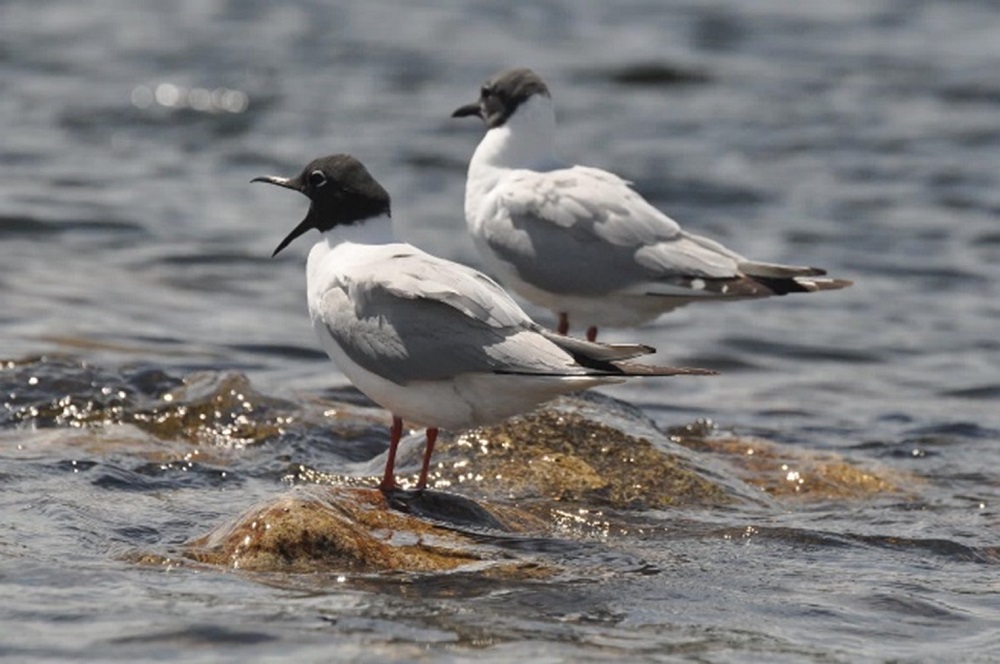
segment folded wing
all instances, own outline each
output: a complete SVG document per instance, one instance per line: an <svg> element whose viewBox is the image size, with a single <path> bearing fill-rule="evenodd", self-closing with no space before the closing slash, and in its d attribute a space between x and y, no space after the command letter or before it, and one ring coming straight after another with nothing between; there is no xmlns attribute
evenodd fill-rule
<svg viewBox="0 0 1000 664"><path fill-rule="evenodd" d="M801 279L823 275L825 271L811 267L782 265L752 261L712 240L683 231L676 222L648 203L621 178L600 169L577 166L542 172L517 169L500 182L494 192L493 204L483 206L479 223L481 239L497 257L512 267L524 281L551 293L582 296L600 296L616 292L698 298L721 296L750 297L809 290L843 288L850 281Z"/></svg>

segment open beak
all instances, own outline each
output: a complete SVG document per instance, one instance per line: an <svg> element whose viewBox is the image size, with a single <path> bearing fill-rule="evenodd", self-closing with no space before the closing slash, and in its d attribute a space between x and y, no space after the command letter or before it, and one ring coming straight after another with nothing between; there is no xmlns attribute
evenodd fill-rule
<svg viewBox="0 0 1000 664"><path fill-rule="evenodd" d="M462 106L457 109L452 113L451 117L456 118L474 116L482 118L481 106L478 101L473 103Z"/></svg>
<svg viewBox="0 0 1000 664"><path fill-rule="evenodd" d="M312 210L310 206L310 211L306 216L279 244L272 254L272 258L275 256L297 238L309 230L315 227L311 217ZM301 184L297 178L286 178L275 176L262 176L251 179L251 182L263 182L289 189L301 192L302 190Z"/></svg>

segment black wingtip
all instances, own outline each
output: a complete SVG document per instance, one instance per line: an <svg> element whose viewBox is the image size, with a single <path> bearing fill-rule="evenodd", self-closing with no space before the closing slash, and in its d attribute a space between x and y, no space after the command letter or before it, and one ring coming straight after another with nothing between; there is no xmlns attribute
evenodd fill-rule
<svg viewBox="0 0 1000 664"><path fill-rule="evenodd" d="M626 362L615 362L613 365L622 370L623 374L629 376L678 376L682 375L687 376L711 376L718 375L719 372L708 369L689 367L677 367L650 365L638 363Z"/></svg>

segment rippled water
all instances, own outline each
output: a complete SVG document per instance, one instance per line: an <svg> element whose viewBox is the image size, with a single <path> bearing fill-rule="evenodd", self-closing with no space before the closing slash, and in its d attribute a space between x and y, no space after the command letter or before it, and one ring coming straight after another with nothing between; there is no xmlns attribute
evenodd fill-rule
<svg viewBox="0 0 1000 664"><path fill-rule="evenodd" d="M0 257L0 356L26 362L3 369L4 411L0 412L0 652L19 659L360 659L605 660L613 656L715 660L985 659L1000 656L997 556L1000 232L1000 15L994 2L740 2L486 3L367 3L105 2L7 2L0 4ZM857 283L844 292L718 307L692 306L641 330L611 333L659 347L663 361L715 367L718 379L631 384L611 391L668 428L709 417L720 429L827 453L913 478L904 496L711 510L639 511L621 518L647 524L642 535L568 533L555 557L575 561L570 579L528 583L442 576L335 581L249 578L214 569L164 569L135 563L135 551L170 552L251 504L284 491L288 469L300 464L332 470L370 460L384 448L385 428L377 412L361 435L310 426L260 440L242 438L242 399L229 400L199 423L199 440L151 428L163 396L187 377L194 391L252 394L257 426L321 399L349 398L344 380L318 350L304 310L304 241L272 261L270 251L304 212L305 200L248 182L259 174L293 174L310 158L334 151L353 152L388 187L400 235L440 255L476 263L461 220L464 167L483 130L448 118L495 69L532 65L551 86L561 121L559 145L567 158L616 170L684 224L759 259L820 265Z"/></svg>

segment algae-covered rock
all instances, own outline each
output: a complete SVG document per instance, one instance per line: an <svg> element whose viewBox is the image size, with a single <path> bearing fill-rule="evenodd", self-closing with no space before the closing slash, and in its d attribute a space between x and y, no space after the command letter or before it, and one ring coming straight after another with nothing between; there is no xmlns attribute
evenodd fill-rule
<svg viewBox="0 0 1000 664"><path fill-rule="evenodd" d="M0 393L5 395L0 412L0 424L23 424L38 428L92 428L131 425L162 440L182 440L194 444L240 447L275 438L297 408L296 404L259 393L245 376L237 372L196 372L179 379L155 368L139 365L114 371L67 357L54 356L0 362Z"/></svg>
<svg viewBox="0 0 1000 664"><path fill-rule="evenodd" d="M488 497L496 501L544 508L568 504L591 509L657 509L687 507L709 508L737 503L760 503L772 499L800 498L841 500L860 499L897 491L904 481L882 469L861 467L832 453L809 451L756 438L737 436L719 431L709 422L696 422L664 433L634 408L606 397L589 395L562 399L544 408L497 424L456 435L441 434L434 455L429 485L439 490L462 493L473 499ZM397 463L403 485L414 482L424 443L420 435L409 438ZM343 477L304 469L296 478L303 482L374 484L382 458L370 464L371 477Z"/></svg>
<svg viewBox="0 0 1000 664"><path fill-rule="evenodd" d="M911 486L918 481L915 477L903 477L886 469L863 468L833 453L804 450L752 437L740 437L716 434L712 426L702 423L674 429L672 439L681 444L704 455L712 455L721 458L733 472L746 482L779 499L799 498L806 500L849 500L864 499L887 493L900 493L904 484Z"/></svg>
<svg viewBox="0 0 1000 664"><path fill-rule="evenodd" d="M376 489L313 486L299 489L247 511L233 521L194 541L187 547L186 556L198 562L256 572L302 572L369 573L388 571L415 572L438 572L470 567L479 569L500 568L494 572L533 577L542 572L536 564L513 561L506 554L482 545L479 538L462 532L446 520L457 514L462 526L470 526L479 518L484 528L497 527L506 528L507 521L502 510L493 510L462 498L429 492L423 495L400 492L388 496ZM408 513L420 508L423 512L420 517Z"/></svg>
<svg viewBox="0 0 1000 664"><path fill-rule="evenodd" d="M512 500L547 498L567 502L623 508L665 507L675 505L723 505L734 499L722 487L712 482L687 463L686 454L674 455L644 437L637 437L577 412L563 409L544 409L497 425L464 434L452 440L448 449L442 449L435 473L436 486L443 487L469 483L469 478L477 479L487 495L503 495ZM663 435L661 443L668 443Z"/></svg>
<svg viewBox="0 0 1000 664"><path fill-rule="evenodd" d="M201 445L246 446L276 438L289 413L294 411L293 404L259 394L243 374L233 372L217 373L202 372L186 376L182 384L163 394L159 403L128 413L128 421L158 437L168 439L183 439Z"/></svg>

